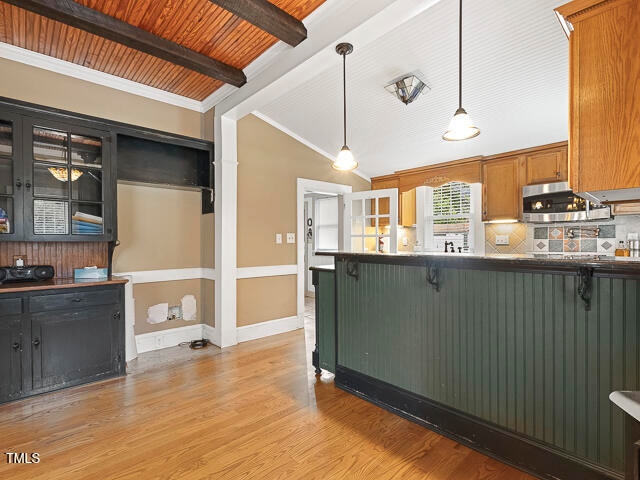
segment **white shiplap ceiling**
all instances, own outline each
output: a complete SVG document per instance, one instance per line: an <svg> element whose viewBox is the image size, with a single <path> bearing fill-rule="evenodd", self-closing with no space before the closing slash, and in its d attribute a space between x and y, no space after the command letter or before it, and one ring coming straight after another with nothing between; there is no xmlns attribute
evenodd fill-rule
<svg viewBox="0 0 640 480"><path fill-rule="evenodd" d="M457 107L458 45L457 41L458 0L443 0L396 29L365 45L354 44L354 52L347 57L348 143L360 164L359 171L368 177L381 175L404 169L478 155L487 155L559 141L567 139L568 107L568 43L553 10L560 3L556 0L480 0L463 2L463 105L482 132L479 137L461 142L446 142L440 138ZM342 58L335 53L334 62L299 86L257 111L322 151L337 153L342 144ZM407 107L384 89L386 84L406 73L415 73L432 88Z"/></svg>

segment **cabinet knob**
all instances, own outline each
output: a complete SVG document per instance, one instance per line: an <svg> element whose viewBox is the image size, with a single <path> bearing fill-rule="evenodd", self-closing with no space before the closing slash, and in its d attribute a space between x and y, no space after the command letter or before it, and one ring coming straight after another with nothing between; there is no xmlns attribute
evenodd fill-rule
<svg viewBox="0 0 640 480"><path fill-rule="evenodd" d="M15 351L19 351L21 350L21 346L20 343L16 342L15 341L12 345L12 347Z"/></svg>
<svg viewBox="0 0 640 480"><path fill-rule="evenodd" d="M28 189L30 189L32 185L31 184L29 180L27 180L25 184L25 188Z"/></svg>
<svg viewBox="0 0 640 480"><path fill-rule="evenodd" d="M40 341L38 337L34 338L32 342L33 346L34 346L38 347L36 346L40 345Z"/></svg>
<svg viewBox="0 0 640 480"><path fill-rule="evenodd" d="M20 178L18 178L15 184L16 188L18 188L18 189L22 187L22 182Z"/></svg>
<svg viewBox="0 0 640 480"><path fill-rule="evenodd" d="M78 297L77 297L72 300L72 301L76 303L78 303L82 301L82 298Z"/></svg>

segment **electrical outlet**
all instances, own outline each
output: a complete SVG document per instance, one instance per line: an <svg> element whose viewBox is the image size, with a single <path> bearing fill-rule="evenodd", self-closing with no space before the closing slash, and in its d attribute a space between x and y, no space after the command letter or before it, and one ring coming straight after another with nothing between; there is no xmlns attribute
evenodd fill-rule
<svg viewBox="0 0 640 480"><path fill-rule="evenodd" d="M505 235L496 235L495 238L495 244L498 245L509 245L509 235Z"/></svg>
<svg viewBox="0 0 640 480"><path fill-rule="evenodd" d="M295 233L287 233L286 235L286 239L288 244L292 244L295 243Z"/></svg>
<svg viewBox="0 0 640 480"><path fill-rule="evenodd" d="M408 245L408 238L403 236L402 241L403 246L407 247Z"/></svg>
<svg viewBox="0 0 640 480"><path fill-rule="evenodd" d="M282 234L280 233L276 233L275 236L275 243L278 244L282 244Z"/></svg>
<svg viewBox="0 0 640 480"><path fill-rule="evenodd" d="M13 255L13 264L16 266L27 266L28 264L27 254L20 254L18 255Z"/></svg>

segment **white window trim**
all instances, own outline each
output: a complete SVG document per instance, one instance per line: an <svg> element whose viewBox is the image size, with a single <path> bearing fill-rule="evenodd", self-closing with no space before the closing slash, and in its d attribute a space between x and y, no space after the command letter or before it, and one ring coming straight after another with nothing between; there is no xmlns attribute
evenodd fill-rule
<svg viewBox="0 0 640 480"><path fill-rule="evenodd" d="M416 188L416 218L423 220L417 222L416 235L416 244L422 251L429 252L435 251L435 247L433 227L434 223L433 208L433 187L422 186ZM479 255L483 255L485 251L484 226L482 222L482 184L478 183L470 184L471 190L471 210L469 215L470 221L470 228L468 238L469 253Z"/></svg>

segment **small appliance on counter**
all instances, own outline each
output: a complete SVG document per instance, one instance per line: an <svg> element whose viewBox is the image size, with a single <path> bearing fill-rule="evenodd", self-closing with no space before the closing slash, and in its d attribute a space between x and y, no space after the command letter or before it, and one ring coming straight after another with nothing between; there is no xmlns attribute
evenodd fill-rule
<svg viewBox="0 0 640 480"><path fill-rule="evenodd" d="M607 219L611 217L611 211L609 206L590 202L574 194L570 189L567 182L556 182L548 184L532 185L523 187L523 221L534 223L557 222L568 222Z"/></svg>
<svg viewBox="0 0 640 480"><path fill-rule="evenodd" d="M53 278L55 274L54 266L48 265L37 265L35 266L10 266L0 267L0 284L14 282L34 282L46 280Z"/></svg>

